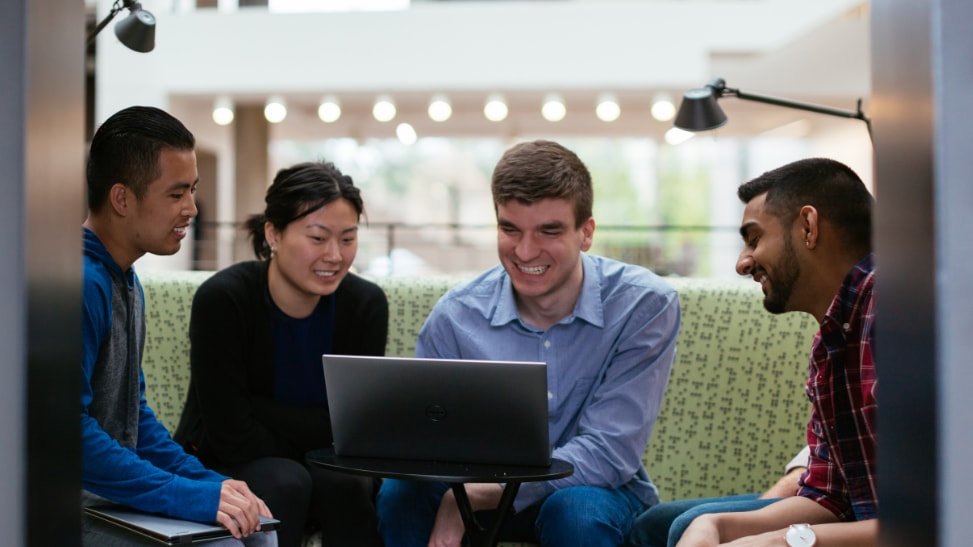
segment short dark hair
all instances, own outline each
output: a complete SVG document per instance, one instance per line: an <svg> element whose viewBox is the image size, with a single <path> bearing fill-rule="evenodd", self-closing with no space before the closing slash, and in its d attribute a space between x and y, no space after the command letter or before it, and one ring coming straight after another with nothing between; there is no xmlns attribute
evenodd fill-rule
<svg viewBox="0 0 973 547"><path fill-rule="evenodd" d="M529 205L544 199L564 199L574 204L575 228L579 227L592 216L593 193L591 176L587 168L576 154L556 142L544 140L519 143L505 152L494 169L491 187L495 207L512 200Z"/></svg>
<svg viewBox="0 0 973 547"><path fill-rule="evenodd" d="M835 160L824 158L810 158L793 162L765 173L745 183L738 188L738 197L745 203L766 192L766 210L775 216L786 226L792 223L803 206L810 205L817 209L821 218L836 228L850 249L863 253L871 252L872 246L872 213L875 200L856 173L847 166Z"/></svg>
<svg viewBox="0 0 973 547"><path fill-rule="evenodd" d="M360 218L364 213L364 205L359 191L350 176L345 175L331 162L319 161L301 163L279 170L265 196L266 207L264 213L251 216L245 223L245 228L249 231L255 255L260 259L269 259L271 254L265 235L264 224L269 221L277 231L282 231L291 223L339 199L344 199L351 203Z"/></svg>
<svg viewBox="0 0 973 547"><path fill-rule="evenodd" d="M106 203L109 190L117 182L131 189L139 200L144 196L149 184L162 174L158 159L162 149L193 150L195 146L195 137L178 119L158 108L146 106L132 106L119 111L107 119L96 131L90 144L86 171L89 209L96 212Z"/></svg>

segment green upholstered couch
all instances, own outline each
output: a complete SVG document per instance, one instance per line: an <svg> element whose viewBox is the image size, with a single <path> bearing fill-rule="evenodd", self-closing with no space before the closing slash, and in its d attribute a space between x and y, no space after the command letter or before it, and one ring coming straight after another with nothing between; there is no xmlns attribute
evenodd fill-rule
<svg viewBox="0 0 973 547"><path fill-rule="evenodd" d="M665 500L760 491L771 485L786 464L805 443L803 432L809 410L803 391L809 349L817 326L811 315L796 313L773 316L764 310L758 285L748 280L673 278L668 280L679 293L683 323L677 341L677 353L661 412L642 460ZM147 272L140 275L146 296L147 338L143 365L147 386L147 399L163 423L172 431L178 423L189 379L188 322L193 291L211 272ZM388 355L413 355L416 335L430 309L445 291L461 280L453 276L376 278L388 296L390 307Z"/></svg>

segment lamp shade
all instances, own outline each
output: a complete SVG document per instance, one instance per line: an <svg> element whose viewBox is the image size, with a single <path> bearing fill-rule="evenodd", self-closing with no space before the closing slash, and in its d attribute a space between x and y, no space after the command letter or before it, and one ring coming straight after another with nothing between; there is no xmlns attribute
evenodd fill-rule
<svg viewBox="0 0 973 547"><path fill-rule="evenodd" d="M115 25L114 31L119 40L127 47L137 52L148 52L154 50L155 26L156 19L151 13L141 8L141 5L136 2L130 6L130 14Z"/></svg>
<svg viewBox="0 0 973 547"><path fill-rule="evenodd" d="M718 128L727 123L727 117L718 104L716 94L711 86L703 88L690 90L685 93L677 115L674 122L675 127L689 131L703 131Z"/></svg>

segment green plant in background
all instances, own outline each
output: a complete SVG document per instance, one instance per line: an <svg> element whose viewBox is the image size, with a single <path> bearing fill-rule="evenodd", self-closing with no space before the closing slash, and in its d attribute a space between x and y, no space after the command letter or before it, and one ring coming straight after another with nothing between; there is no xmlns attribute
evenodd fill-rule
<svg viewBox="0 0 973 547"><path fill-rule="evenodd" d="M688 154L675 147L667 147L660 150L657 163L660 220L662 225L673 227L701 227L711 225L710 165L695 153ZM668 230L662 233L661 242L662 253L673 273L684 275L705 275L708 270L706 247L708 235L705 230Z"/></svg>

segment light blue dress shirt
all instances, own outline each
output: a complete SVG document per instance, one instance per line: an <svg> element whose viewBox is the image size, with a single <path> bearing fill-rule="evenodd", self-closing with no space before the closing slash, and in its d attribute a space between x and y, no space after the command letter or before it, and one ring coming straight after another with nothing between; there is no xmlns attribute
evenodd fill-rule
<svg viewBox="0 0 973 547"><path fill-rule="evenodd" d="M501 266L494 267L470 282L450 290L434 307L418 336L416 351L418 357L543 361L548 364L549 430L554 457L574 464L574 475L553 481L523 483L515 501L515 509L519 511L545 498L557 489L580 485L628 489L647 505L658 503L658 492L640 463L661 405L675 353L676 339L680 324L680 309L677 293L663 279L647 269L596 256L582 254L584 285L572 313L545 331L525 323L518 313L510 278ZM497 404L502 404L504 393L497 393Z"/></svg>

